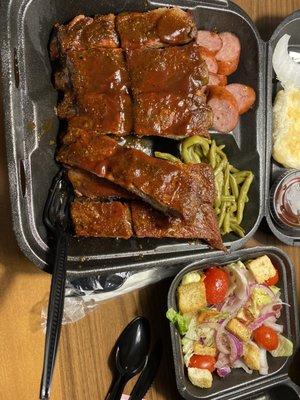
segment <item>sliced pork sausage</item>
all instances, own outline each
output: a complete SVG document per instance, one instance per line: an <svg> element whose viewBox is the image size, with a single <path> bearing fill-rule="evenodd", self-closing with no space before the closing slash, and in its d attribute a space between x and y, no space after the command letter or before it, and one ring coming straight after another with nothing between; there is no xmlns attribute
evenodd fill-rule
<svg viewBox="0 0 300 400"><path fill-rule="evenodd" d="M202 59L206 62L208 69L209 72L212 73L217 73L218 71L218 64L214 55L214 54L205 48L201 46L199 46L199 52Z"/></svg>
<svg viewBox="0 0 300 400"><path fill-rule="evenodd" d="M234 97L225 87L219 86L210 86L209 88L208 99L207 104L212 108L213 114L213 129L223 133L227 133L231 131L235 128L238 123L239 117L238 106L236 101Z"/></svg>
<svg viewBox="0 0 300 400"><path fill-rule="evenodd" d="M234 83L227 85L226 88L235 98L238 105L238 110L240 115L244 114L245 113L251 108L255 101L256 97L255 91L249 86L242 84L237 83Z"/></svg>
<svg viewBox="0 0 300 400"><path fill-rule="evenodd" d="M208 85L215 86L226 86L227 84L227 77L226 75L222 75L214 73L209 73L209 80Z"/></svg>
<svg viewBox="0 0 300 400"><path fill-rule="evenodd" d="M219 35L219 34L216 33L211 31L199 30L196 37L196 43L205 48L214 54L216 54L222 47L222 40Z"/></svg>
<svg viewBox="0 0 300 400"><path fill-rule="evenodd" d="M220 74L229 75L235 72L238 66L239 62L241 49L241 45L238 37L232 33L228 32L219 33L223 43L223 44L221 49L217 52L215 56L218 64L218 73Z"/></svg>

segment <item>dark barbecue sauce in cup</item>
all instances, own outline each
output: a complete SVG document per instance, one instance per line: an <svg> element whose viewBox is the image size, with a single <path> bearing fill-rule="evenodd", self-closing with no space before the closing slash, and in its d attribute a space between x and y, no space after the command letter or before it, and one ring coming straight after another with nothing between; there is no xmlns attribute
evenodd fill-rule
<svg viewBox="0 0 300 400"><path fill-rule="evenodd" d="M279 179L271 189L271 195L272 213L274 218L280 225L280 226L295 230L300 230L300 171L293 171L289 172Z"/></svg>

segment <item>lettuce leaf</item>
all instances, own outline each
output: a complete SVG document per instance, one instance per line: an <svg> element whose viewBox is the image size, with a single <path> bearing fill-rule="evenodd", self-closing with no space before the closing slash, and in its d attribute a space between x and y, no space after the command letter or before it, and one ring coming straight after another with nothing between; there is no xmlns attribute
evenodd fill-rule
<svg viewBox="0 0 300 400"><path fill-rule="evenodd" d="M172 308L171 308L167 311L166 316L170 321L176 328L182 336L183 335L188 331L189 321L190 323L188 316L184 316L177 312Z"/></svg>

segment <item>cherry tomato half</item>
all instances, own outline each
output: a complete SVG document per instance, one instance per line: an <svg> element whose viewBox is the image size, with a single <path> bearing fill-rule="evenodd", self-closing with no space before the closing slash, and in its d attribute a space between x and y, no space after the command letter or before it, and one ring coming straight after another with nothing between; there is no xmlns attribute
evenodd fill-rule
<svg viewBox="0 0 300 400"><path fill-rule="evenodd" d="M215 357L207 355L201 355L195 354L190 358L189 363L189 367L194 368L204 369L208 369L211 373L212 372L215 370L215 365L216 361Z"/></svg>
<svg viewBox="0 0 300 400"><path fill-rule="evenodd" d="M229 286L229 277L226 271L215 266L210 268L205 271L205 277L204 281L206 292L206 299L209 304L217 304L222 303L225 299Z"/></svg>
<svg viewBox="0 0 300 400"><path fill-rule="evenodd" d="M264 326L262 326L258 328L253 332L253 338L256 343L260 346L269 351L274 350L278 347L279 341L278 334L270 327Z"/></svg>
<svg viewBox="0 0 300 400"><path fill-rule="evenodd" d="M274 276L269 278L270 279L267 279L264 283L269 286L272 286L277 284L279 280L279 274L277 269L275 267L276 271L276 272Z"/></svg>

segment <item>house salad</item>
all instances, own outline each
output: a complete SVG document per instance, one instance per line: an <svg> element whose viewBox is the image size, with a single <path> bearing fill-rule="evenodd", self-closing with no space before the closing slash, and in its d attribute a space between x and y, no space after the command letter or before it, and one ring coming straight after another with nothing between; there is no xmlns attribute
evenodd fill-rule
<svg viewBox="0 0 300 400"><path fill-rule="evenodd" d="M276 286L280 279L278 271L268 256L264 255L245 262L238 261L222 267L212 266L202 271L195 271L187 273L183 278L177 290L179 313L170 308L167 313L167 318L175 325L182 337L182 349L189 379L195 385L202 388L211 388L213 379L212 371L222 378L229 375L234 368L243 368L248 375L257 370L262 375L268 374L267 351L274 357L289 356L293 354L293 343L282 335L284 328L277 320L280 316L282 308L286 304L282 302L280 288Z"/></svg>

